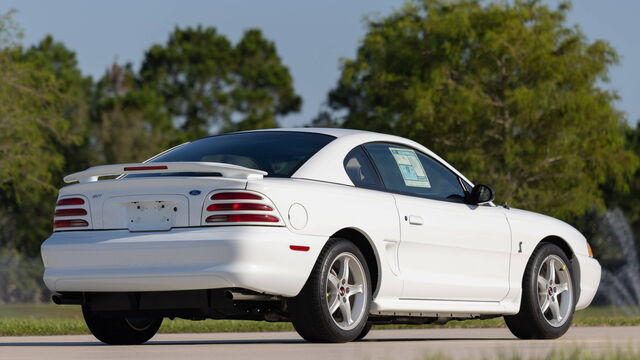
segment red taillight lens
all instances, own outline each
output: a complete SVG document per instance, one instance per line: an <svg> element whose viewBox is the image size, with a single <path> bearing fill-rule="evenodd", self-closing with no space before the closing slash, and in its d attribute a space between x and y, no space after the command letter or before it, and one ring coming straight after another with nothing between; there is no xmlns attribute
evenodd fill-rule
<svg viewBox="0 0 640 360"><path fill-rule="evenodd" d="M214 225L218 224L223 225L234 223L240 225L240 223L252 223L255 225L262 225L283 226L277 214L277 210L270 200L263 195L241 190L221 190L223 191L208 195L209 199L204 208L202 222L203 225ZM226 214L221 212L228 212Z"/></svg>
<svg viewBox="0 0 640 360"><path fill-rule="evenodd" d="M83 216L87 215L87 211L85 209L77 208L73 208L69 209L58 209L54 212L56 217L77 216Z"/></svg>
<svg viewBox="0 0 640 360"><path fill-rule="evenodd" d="M267 222L272 223L279 222L278 218L274 216L269 215L255 214L229 214L225 215L214 215L207 217L205 221L208 223L216 223L239 222Z"/></svg>
<svg viewBox="0 0 640 360"><path fill-rule="evenodd" d="M81 205L85 204L84 200L81 198L64 198L57 201L56 206L60 206L77 205Z"/></svg>
<svg viewBox="0 0 640 360"><path fill-rule="evenodd" d="M238 192L225 192L223 193L218 193L211 196L211 200L262 200L262 197L258 195L250 193Z"/></svg>
<svg viewBox="0 0 640 360"><path fill-rule="evenodd" d="M74 219L70 220L58 220L54 221L53 226L54 229L58 228L77 227L84 227L88 226L88 222L84 220L78 219Z"/></svg>
<svg viewBox="0 0 640 360"><path fill-rule="evenodd" d="M270 206L262 204L250 203L219 203L215 204L212 204L207 207L207 211L244 211L242 210L249 211L271 211L273 210Z"/></svg>

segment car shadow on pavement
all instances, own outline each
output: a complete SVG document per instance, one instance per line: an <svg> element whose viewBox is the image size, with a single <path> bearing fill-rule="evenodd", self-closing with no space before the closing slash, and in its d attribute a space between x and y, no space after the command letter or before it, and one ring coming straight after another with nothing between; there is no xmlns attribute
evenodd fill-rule
<svg viewBox="0 0 640 360"><path fill-rule="evenodd" d="M150 341L142 345L134 345L138 346L177 345L239 345L262 344L297 344L320 345L343 345L341 344L317 344L308 342L302 339L246 339L238 340L227 339L223 340L164 340ZM396 342L424 342L443 341L447 342L452 341L516 341L516 338L496 338L492 337L490 338L387 338L365 339L352 343L363 343ZM46 342L0 342L0 347L67 347L90 346L112 346L95 341L79 342L60 342L48 341Z"/></svg>

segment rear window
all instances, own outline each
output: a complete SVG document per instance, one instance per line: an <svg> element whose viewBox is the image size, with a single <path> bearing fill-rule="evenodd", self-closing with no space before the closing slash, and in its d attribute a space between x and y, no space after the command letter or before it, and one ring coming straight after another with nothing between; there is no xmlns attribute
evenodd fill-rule
<svg viewBox="0 0 640 360"><path fill-rule="evenodd" d="M260 131L257 132L233 133L209 137L197 140L179 147L155 158L151 162L183 162L187 161L204 162L215 162L231 164L266 171L270 177L289 177L312 156L336 137L317 133L274 131ZM178 175L197 176L198 174L189 173L189 174L176 173L167 175Z"/></svg>

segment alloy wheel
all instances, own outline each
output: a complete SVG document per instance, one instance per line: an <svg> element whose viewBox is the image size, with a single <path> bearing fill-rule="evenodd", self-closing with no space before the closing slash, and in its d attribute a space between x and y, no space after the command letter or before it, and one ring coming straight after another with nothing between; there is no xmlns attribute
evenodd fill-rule
<svg viewBox="0 0 640 360"><path fill-rule="evenodd" d="M550 255L545 258L540 267L537 278L539 308L547 322L552 326L559 327L563 325L570 316L570 311L572 310L573 294L572 284L569 269L562 259L556 255Z"/></svg>
<svg viewBox="0 0 640 360"><path fill-rule="evenodd" d="M350 253L340 253L335 259L330 267L327 275L326 290L326 305L333 320L340 329L345 330L350 330L356 327L359 323L365 312L367 302L368 286L363 266L357 258Z"/></svg>

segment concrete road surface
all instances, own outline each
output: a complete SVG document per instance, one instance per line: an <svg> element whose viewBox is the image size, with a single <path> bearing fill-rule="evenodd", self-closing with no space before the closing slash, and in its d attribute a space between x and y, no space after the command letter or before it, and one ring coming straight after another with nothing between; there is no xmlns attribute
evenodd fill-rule
<svg viewBox="0 0 640 360"><path fill-rule="evenodd" d="M66 359L130 359L143 360L178 359L182 360L201 359L277 359L330 360L347 359L351 360L368 359L421 359L428 355L440 354L456 359L493 359L500 354L543 355L555 349L574 349L578 347L592 353L607 352L617 348L624 350L640 350L640 327L574 327L561 339L550 341L524 341L515 339L507 329L421 329L399 330L373 330L364 341L344 344L318 344L306 343L294 333L221 333L195 334L158 334L148 344L136 346L107 346L97 341L91 336L80 335L72 336L0 337L0 359Z"/></svg>

